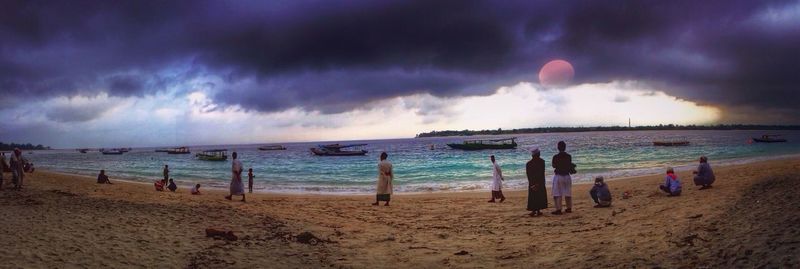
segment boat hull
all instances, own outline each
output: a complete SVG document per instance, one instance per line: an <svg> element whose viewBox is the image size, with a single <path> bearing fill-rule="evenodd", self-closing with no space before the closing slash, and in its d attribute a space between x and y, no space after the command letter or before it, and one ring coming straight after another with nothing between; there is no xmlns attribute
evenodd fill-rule
<svg viewBox="0 0 800 269"><path fill-rule="evenodd" d="M225 161L227 160L227 156L214 156L200 155L195 156L200 160L209 161Z"/></svg>
<svg viewBox="0 0 800 269"><path fill-rule="evenodd" d="M259 147L258 149L263 151L267 151L282 150L286 150L286 148L284 147Z"/></svg>
<svg viewBox="0 0 800 269"><path fill-rule="evenodd" d="M168 154L189 154L192 152L188 151L167 151Z"/></svg>
<svg viewBox="0 0 800 269"><path fill-rule="evenodd" d="M113 152L102 152L103 155L121 155L124 153L122 152L115 151Z"/></svg>
<svg viewBox="0 0 800 269"><path fill-rule="evenodd" d="M785 139L770 139L756 138L752 138L754 142L767 143L776 143L787 142L787 140Z"/></svg>
<svg viewBox="0 0 800 269"><path fill-rule="evenodd" d="M365 155L369 152L365 150L355 151L339 151L335 152L331 151L321 150L317 148L311 148L310 151L314 154L318 156L361 156Z"/></svg>
<svg viewBox="0 0 800 269"><path fill-rule="evenodd" d="M686 141L668 142L658 141L654 141L653 144L655 146L686 146L690 144L690 142Z"/></svg>
<svg viewBox="0 0 800 269"><path fill-rule="evenodd" d="M454 149L465 150L487 150L508 149L517 149L517 143L507 144L462 144L452 143L450 144L446 144L450 147Z"/></svg>

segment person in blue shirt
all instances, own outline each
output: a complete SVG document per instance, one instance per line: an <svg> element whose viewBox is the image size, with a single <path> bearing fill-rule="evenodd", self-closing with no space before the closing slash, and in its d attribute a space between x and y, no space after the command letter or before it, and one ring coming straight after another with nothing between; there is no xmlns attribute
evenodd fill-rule
<svg viewBox="0 0 800 269"><path fill-rule="evenodd" d="M694 178L694 183L698 186L702 186L700 190L711 188L715 180L715 176L712 169L708 163L707 157L701 156L699 160L700 163L697 170L692 173L696 175Z"/></svg>
<svg viewBox="0 0 800 269"><path fill-rule="evenodd" d="M665 182L659 186L660 190L661 190L669 194L669 196L679 196L682 191L682 185L680 181L677 176L674 172L673 168L669 167L667 171L665 178Z"/></svg>
<svg viewBox="0 0 800 269"><path fill-rule="evenodd" d="M601 176L595 177L595 182L593 187L590 191L590 195L595 203L595 208L609 207L611 206L612 196L609 189L608 185L604 182L604 178Z"/></svg>

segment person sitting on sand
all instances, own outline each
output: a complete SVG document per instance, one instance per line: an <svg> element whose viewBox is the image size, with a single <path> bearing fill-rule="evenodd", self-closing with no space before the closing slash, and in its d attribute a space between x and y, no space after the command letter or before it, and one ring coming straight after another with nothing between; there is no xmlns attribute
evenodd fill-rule
<svg viewBox="0 0 800 269"><path fill-rule="evenodd" d="M393 188L392 184L393 178L393 168L391 162L388 161L388 155L386 152L382 152L380 156L380 160L378 166L378 178L376 192L376 202L372 204L375 206L379 205L379 201L385 201L384 206L388 206L390 201L391 194L393 193Z"/></svg>
<svg viewBox="0 0 800 269"><path fill-rule="evenodd" d="M190 191L191 194L193 195L197 195L201 194L200 189L201 185L200 184L196 184Z"/></svg>
<svg viewBox="0 0 800 269"><path fill-rule="evenodd" d="M105 170L100 170L100 172L97 178L97 183L100 184L112 184L109 180L108 176L105 174Z"/></svg>
<svg viewBox="0 0 800 269"><path fill-rule="evenodd" d="M165 184L163 180L158 180L154 182L154 186L156 191L164 191L164 186Z"/></svg>
<svg viewBox="0 0 800 269"><path fill-rule="evenodd" d="M253 169L251 168L249 168L248 173L248 187L249 193L252 193L253 191L253 182L254 178Z"/></svg>
<svg viewBox="0 0 800 269"><path fill-rule="evenodd" d="M571 185L572 187L571 174L576 174L576 165L572 163L572 159L570 154L566 153L566 143L563 141L559 141L557 145L559 153L553 156L551 165L554 169L555 174L552 183L552 190L554 198L556 210L551 213L555 215L561 215L562 202L562 197L565 197L567 207L565 213L572 213L572 208Z"/></svg>
<svg viewBox="0 0 800 269"><path fill-rule="evenodd" d="M667 170L665 178L665 182L659 186L659 189L669 194L669 196L679 196L682 191L682 185L679 179L675 173L673 168L669 167Z"/></svg>
<svg viewBox="0 0 800 269"><path fill-rule="evenodd" d="M237 158L237 153L233 151L232 155L232 164L231 168L232 174L232 179L230 185L230 193L227 197L226 195L224 199L231 200L233 195L242 195L242 202L246 202L245 197L244 186L242 180L241 175L243 171L243 166L241 162Z"/></svg>
<svg viewBox="0 0 800 269"><path fill-rule="evenodd" d="M173 179L169 179L169 185L167 187L171 192L175 192L177 188L177 185L175 184Z"/></svg>
<svg viewBox="0 0 800 269"><path fill-rule="evenodd" d="M504 177L503 177L501 169L499 165L496 161L494 155L491 155L490 158L493 167L492 190L492 195L491 200L487 201L490 203L494 203L496 199L500 199L500 204L506 200L502 192L502 181L504 181Z"/></svg>
<svg viewBox="0 0 800 269"><path fill-rule="evenodd" d="M530 216L542 216L541 210L547 208L547 193L545 185L545 161L540 156L540 152L538 148L531 150L531 160L526 163L526 174L529 184L527 210L531 211Z"/></svg>
<svg viewBox="0 0 800 269"><path fill-rule="evenodd" d="M604 179L601 175L595 178L595 182L593 187L590 191L590 195L595 203L595 208L609 207L611 206L612 196L608 186L604 181Z"/></svg>
<svg viewBox="0 0 800 269"><path fill-rule="evenodd" d="M694 183L698 186L702 186L700 190L711 188L715 180L715 176L710 166L707 161L707 157L701 156L699 160L700 163L697 170L692 173L696 175L694 178Z"/></svg>

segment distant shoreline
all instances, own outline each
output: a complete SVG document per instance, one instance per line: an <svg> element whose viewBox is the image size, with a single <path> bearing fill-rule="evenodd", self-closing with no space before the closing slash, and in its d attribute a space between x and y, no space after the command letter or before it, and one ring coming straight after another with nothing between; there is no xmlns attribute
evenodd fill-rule
<svg viewBox="0 0 800 269"><path fill-rule="evenodd" d="M746 125L742 124L726 125L678 125L670 124L668 125L640 126L629 127L621 126L570 127L551 127L525 128L505 130L499 128L495 130L451 130L424 132L416 135L415 138L436 137L466 136L485 135L506 135L525 134L548 133L594 132L611 131L652 131L675 130L755 130L772 131L795 130L800 130L800 125Z"/></svg>

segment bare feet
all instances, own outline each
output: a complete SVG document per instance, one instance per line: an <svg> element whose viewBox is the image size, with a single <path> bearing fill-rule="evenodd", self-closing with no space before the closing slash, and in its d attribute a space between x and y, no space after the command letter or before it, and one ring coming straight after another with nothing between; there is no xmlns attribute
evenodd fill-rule
<svg viewBox="0 0 800 269"><path fill-rule="evenodd" d="M491 200L489 200L488 203L495 203L495 200L493 199Z"/></svg>
<svg viewBox="0 0 800 269"><path fill-rule="evenodd" d="M383 205L385 206L389 206L389 202L387 202Z"/></svg>
<svg viewBox="0 0 800 269"><path fill-rule="evenodd" d="M502 203L507 199L505 198L500 198L502 199L498 202Z"/></svg>
<svg viewBox="0 0 800 269"><path fill-rule="evenodd" d="M572 212L571 208L567 208L564 212L565 213L572 213Z"/></svg>
<svg viewBox="0 0 800 269"><path fill-rule="evenodd" d="M379 204L380 203L376 202L371 205L375 206L378 206Z"/></svg>
<svg viewBox="0 0 800 269"><path fill-rule="evenodd" d="M229 195L230 196L225 196L226 201L227 200L231 200L231 196Z"/></svg>
<svg viewBox="0 0 800 269"><path fill-rule="evenodd" d="M561 215L563 214L561 210L556 210L551 213L551 214L556 215Z"/></svg>

